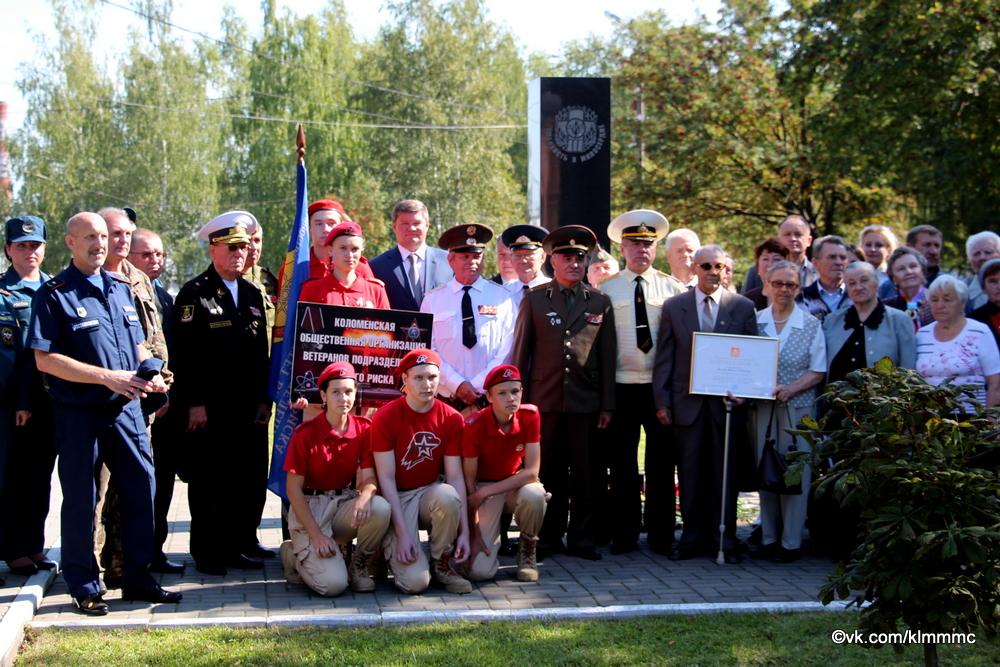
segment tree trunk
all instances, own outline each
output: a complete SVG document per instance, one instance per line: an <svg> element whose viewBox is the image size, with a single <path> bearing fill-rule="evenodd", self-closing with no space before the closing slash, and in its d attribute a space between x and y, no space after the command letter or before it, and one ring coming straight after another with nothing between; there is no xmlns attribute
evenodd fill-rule
<svg viewBox="0 0 1000 667"><path fill-rule="evenodd" d="M923 645L924 653L924 663L925 667L938 667L939 663L938 658L937 643L926 643Z"/></svg>

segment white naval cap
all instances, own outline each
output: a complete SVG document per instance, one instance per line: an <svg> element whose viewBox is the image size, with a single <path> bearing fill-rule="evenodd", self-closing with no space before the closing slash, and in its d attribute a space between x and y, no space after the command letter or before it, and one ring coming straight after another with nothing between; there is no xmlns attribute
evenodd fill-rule
<svg viewBox="0 0 1000 667"><path fill-rule="evenodd" d="M239 232L235 231L235 228L240 228L247 237L257 230L258 220L248 211L235 210L226 212L217 216L204 225L197 233L197 240L207 242L232 242L227 239L231 236L240 236Z"/></svg>
<svg viewBox="0 0 1000 667"><path fill-rule="evenodd" d="M610 239L615 242L621 244L623 237L635 240L647 240L657 242L664 238L669 231L669 223L666 217L656 211L647 209L636 209L625 213L617 217L609 224L607 232Z"/></svg>

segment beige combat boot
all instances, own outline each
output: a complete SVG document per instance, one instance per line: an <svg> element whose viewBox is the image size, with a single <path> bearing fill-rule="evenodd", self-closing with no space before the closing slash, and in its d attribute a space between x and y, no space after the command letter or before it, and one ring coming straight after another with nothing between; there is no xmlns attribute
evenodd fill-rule
<svg viewBox="0 0 1000 667"><path fill-rule="evenodd" d="M280 546L279 551L284 575L288 583L293 584L301 584L302 580L297 570L297 560L293 548L291 540L284 540Z"/></svg>
<svg viewBox="0 0 1000 667"><path fill-rule="evenodd" d="M471 583L456 572L451 561L451 552L447 552L442 555L440 559L431 559L431 574L433 579L451 593L465 594L473 592Z"/></svg>
<svg viewBox="0 0 1000 667"><path fill-rule="evenodd" d="M375 590L376 586L374 579L369 575L369 560L373 554L363 552L359 549L355 547L348 568L349 583L352 590L356 592L371 592Z"/></svg>
<svg viewBox="0 0 1000 667"><path fill-rule="evenodd" d="M517 580L524 582L537 582L539 578L539 574L536 561L536 538L521 534L519 540L519 550L517 558L517 571L516 576Z"/></svg>

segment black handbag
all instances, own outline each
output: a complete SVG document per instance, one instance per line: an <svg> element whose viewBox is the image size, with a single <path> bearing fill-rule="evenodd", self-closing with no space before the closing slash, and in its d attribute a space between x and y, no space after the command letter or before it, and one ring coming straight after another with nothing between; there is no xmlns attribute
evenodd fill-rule
<svg viewBox="0 0 1000 667"><path fill-rule="evenodd" d="M765 436L764 443L757 469L759 480L759 490L784 495L797 495L802 493L801 481L796 485L788 486L785 481L785 475L788 469L787 463L783 455L778 452L776 445L776 438L772 437L772 429L777 400L773 404ZM795 445L795 436L793 435L793 448Z"/></svg>

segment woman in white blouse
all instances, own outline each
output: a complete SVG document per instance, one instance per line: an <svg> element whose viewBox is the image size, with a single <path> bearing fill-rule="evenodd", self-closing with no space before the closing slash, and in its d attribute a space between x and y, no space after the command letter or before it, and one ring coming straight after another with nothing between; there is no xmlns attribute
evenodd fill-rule
<svg viewBox="0 0 1000 667"><path fill-rule="evenodd" d="M1000 405L1000 355L995 338L987 325L965 317L964 310L968 294L966 284L952 276L944 274L936 278L926 292L935 321L921 328L916 334L917 348L916 369L928 383L936 386L948 382L957 385L966 385L974 388L976 403L990 407ZM970 399L962 401L967 412L973 412L975 407Z"/></svg>
<svg viewBox="0 0 1000 667"><path fill-rule="evenodd" d="M798 428L803 416L815 416L816 387L823 379L827 366L825 341L819 320L796 306L795 299L801 287L798 266L783 260L772 265L765 275L765 290L771 298L771 304L757 313L759 335L779 338L778 384L774 402L759 402L756 409L756 429L758 460L763 449L768 423L773 412L771 435L779 452L785 455L793 444L801 451L809 451L808 443L801 439L793 439L785 429ZM778 494L760 491L762 542L758 557L769 558L775 562L793 562L801 556L801 543L806 517L807 494ZM803 471L802 488L808 490L812 473L808 467Z"/></svg>

